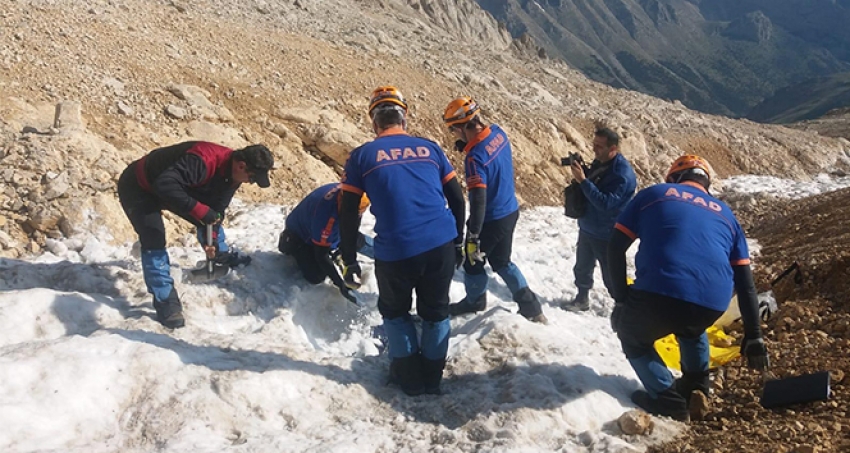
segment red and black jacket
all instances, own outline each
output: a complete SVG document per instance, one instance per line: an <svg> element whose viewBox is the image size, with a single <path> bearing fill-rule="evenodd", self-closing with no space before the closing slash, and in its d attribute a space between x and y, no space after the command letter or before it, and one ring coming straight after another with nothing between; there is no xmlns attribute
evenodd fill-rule
<svg viewBox="0 0 850 453"><path fill-rule="evenodd" d="M204 217L211 209L220 213L224 212L240 184L233 181L231 157L233 150L213 143L197 141L190 141L156 149L138 161L136 167L136 176L139 186L144 190L153 194L163 202L163 207L199 225Z"/></svg>

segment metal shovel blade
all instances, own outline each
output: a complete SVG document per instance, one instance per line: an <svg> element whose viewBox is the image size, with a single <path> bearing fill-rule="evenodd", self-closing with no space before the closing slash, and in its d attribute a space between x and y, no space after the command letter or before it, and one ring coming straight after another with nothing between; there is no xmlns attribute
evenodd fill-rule
<svg viewBox="0 0 850 453"><path fill-rule="evenodd" d="M211 281L228 275L230 271L230 266L226 265L221 265L213 263L209 260L206 262L202 262L202 266L198 268L189 270L187 273L189 282L194 283L201 283ZM212 263L212 268L209 267L209 263Z"/></svg>
<svg viewBox="0 0 850 453"><path fill-rule="evenodd" d="M197 283L214 280L227 275L230 270L230 266L226 265L218 265L211 259L207 258L203 266L189 272L189 281ZM213 224L206 224L206 246L213 246Z"/></svg>

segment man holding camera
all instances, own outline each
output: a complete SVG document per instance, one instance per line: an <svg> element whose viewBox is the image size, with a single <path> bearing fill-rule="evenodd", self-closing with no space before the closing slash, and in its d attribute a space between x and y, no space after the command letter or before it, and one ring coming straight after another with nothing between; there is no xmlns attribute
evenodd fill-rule
<svg viewBox="0 0 850 453"><path fill-rule="evenodd" d="M618 215L635 194L637 183L635 174L630 164L619 152L619 136L609 128L599 128L595 131L593 143L594 159L589 168L585 168L580 160L572 159L570 168L574 178L580 185L581 190L587 201L586 211L578 220L579 230L574 271L577 294L574 300L562 304L561 308L570 311L586 311L590 309L589 292L593 285L593 274L597 260L603 273L603 281L610 294L612 286L610 281L607 254L608 242Z"/></svg>

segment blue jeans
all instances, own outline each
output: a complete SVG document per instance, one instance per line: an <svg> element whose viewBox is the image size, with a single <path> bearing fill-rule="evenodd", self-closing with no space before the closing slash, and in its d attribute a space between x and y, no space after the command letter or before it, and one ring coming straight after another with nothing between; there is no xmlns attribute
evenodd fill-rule
<svg viewBox="0 0 850 453"><path fill-rule="evenodd" d="M580 230L577 245L575 267L574 265L575 286L581 291L589 291L593 286L593 274L597 260L600 264L603 277L603 282L610 295L611 289L607 257L608 239L603 239L595 238Z"/></svg>
<svg viewBox="0 0 850 453"><path fill-rule="evenodd" d="M709 345L705 330L715 322L723 313L681 300L655 293L630 289L625 303L618 304L616 308L617 314L612 317L612 323L620 340L624 353L649 394L653 397L674 385L672 375L654 348L654 341L673 333L679 342L681 358L680 363L683 373L697 374L708 371L709 361Z"/></svg>

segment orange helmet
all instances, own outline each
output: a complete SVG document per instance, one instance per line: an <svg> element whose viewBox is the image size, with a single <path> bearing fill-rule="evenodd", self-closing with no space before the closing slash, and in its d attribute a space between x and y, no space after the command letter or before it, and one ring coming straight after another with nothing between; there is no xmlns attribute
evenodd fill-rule
<svg viewBox="0 0 850 453"><path fill-rule="evenodd" d="M370 200L365 192L362 195L359 206L359 212L362 216L363 215L370 205Z"/></svg>
<svg viewBox="0 0 850 453"><path fill-rule="evenodd" d="M470 97L465 96L454 99L450 102L446 108L443 117L444 122L449 126L452 126L468 122L474 118L479 114L479 105Z"/></svg>
<svg viewBox="0 0 850 453"><path fill-rule="evenodd" d="M385 103L391 103L401 107L407 113L408 106L401 93L395 86L380 86L373 91L370 100L368 112L371 116L373 110L379 105Z"/></svg>
<svg viewBox="0 0 850 453"><path fill-rule="evenodd" d="M710 164L704 159L695 155L685 155L676 159L670 168L665 178L666 182L676 182L673 177L675 174L689 170L700 170L708 178L710 183L712 170Z"/></svg>

